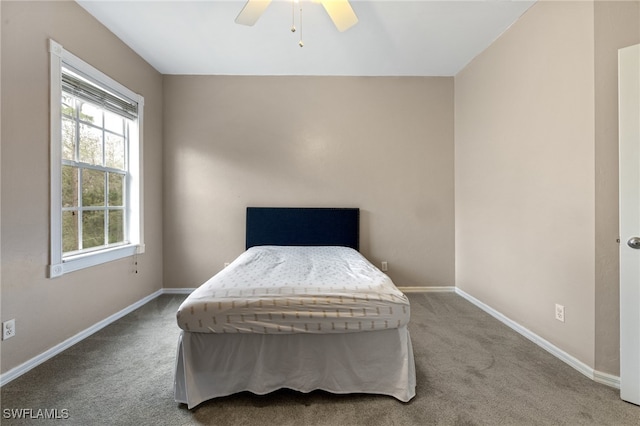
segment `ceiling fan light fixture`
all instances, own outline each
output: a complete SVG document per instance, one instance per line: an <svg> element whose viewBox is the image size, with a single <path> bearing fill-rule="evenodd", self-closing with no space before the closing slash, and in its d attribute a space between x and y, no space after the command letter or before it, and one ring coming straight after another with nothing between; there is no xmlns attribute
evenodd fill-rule
<svg viewBox="0 0 640 426"><path fill-rule="evenodd" d="M359 22L348 0L318 0L323 6L325 10L336 27L342 33ZM271 0L248 0L243 8L235 19L236 23L244 25L253 26L264 12L271 2ZM300 10L300 21L299 26L300 40L298 44L301 47L305 46L302 40L302 4L300 0L292 0L292 24L290 31L294 34L297 30L295 23L295 14L296 4L300 3L299 12Z"/></svg>
<svg viewBox="0 0 640 426"><path fill-rule="evenodd" d="M271 2L271 0L248 0L234 21L238 24L249 26L253 26L264 12Z"/></svg>
<svg viewBox="0 0 640 426"><path fill-rule="evenodd" d="M343 32L347 30L358 23L358 19L348 0L320 0L321 3L334 24L338 30L338 31Z"/></svg>

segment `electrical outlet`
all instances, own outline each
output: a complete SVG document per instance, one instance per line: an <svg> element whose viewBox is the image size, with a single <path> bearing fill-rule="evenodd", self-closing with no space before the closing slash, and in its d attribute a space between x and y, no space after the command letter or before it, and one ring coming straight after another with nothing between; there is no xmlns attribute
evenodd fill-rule
<svg viewBox="0 0 640 426"><path fill-rule="evenodd" d="M11 319L2 323L2 328L3 332L2 336L2 340L5 340L15 336L16 332L15 327L15 319Z"/></svg>
<svg viewBox="0 0 640 426"><path fill-rule="evenodd" d="M557 304L555 306L555 319L557 319L559 321L564 322L565 320L565 308L563 305Z"/></svg>
<svg viewBox="0 0 640 426"><path fill-rule="evenodd" d="M384 272L388 271L388 262L386 261L382 261L381 264L381 270Z"/></svg>

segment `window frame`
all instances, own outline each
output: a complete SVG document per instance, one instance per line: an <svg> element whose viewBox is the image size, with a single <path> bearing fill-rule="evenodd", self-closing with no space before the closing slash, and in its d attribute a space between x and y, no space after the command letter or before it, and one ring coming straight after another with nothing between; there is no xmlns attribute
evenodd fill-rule
<svg viewBox="0 0 640 426"><path fill-rule="evenodd" d="M144 97L132 91L66 50L59 43L49 39L50 65L50 263L48 268L49 278L59 277L67 273L112 261L144 253L143 198L143 122ZM68 68L84 76L105 90L138 104L138 118L131 127L129 141L127 183L126 191L127 203L125 210L128 235L124 238L129 242L113 247L106 247L71 255L63 256L62 237L62 122L61 102L62 94L62 67Z"/></svg>

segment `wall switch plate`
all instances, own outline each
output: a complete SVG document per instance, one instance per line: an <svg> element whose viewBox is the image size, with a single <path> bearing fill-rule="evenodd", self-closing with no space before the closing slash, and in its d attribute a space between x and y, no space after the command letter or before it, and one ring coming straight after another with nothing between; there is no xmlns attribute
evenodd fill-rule
<svg viewBox="0 0 640 426"><path fill-rule="evenodd" d="M3 332L2 336L2 340L5 340L15 336L16 331L15 330L15 319L11 319L2 323L2 328Z"/></svg>
<svg viewBox="0 0 640 426"><path fill-rule="evenodd" d="M555 306L555 318L559 321L564 322L565 320L565 309L563 305L557 304Z"/></svg>
<svg viewBox="0 0 640 426"><path fill-rule="evenodd" d="M381 264L381 270L384 272L388 271L388 262L386 261L382 261Z"/></svg>

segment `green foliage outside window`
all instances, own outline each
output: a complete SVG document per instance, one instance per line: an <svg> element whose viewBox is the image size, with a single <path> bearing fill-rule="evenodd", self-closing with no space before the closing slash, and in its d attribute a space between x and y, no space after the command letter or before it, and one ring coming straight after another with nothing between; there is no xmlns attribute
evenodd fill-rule
<svg viewBox="0 0 640 426"><path fill-rule="evenodd" d="M63 160L62 173L62 246L65 253L125 242L125 205L127 120L100 107L80 100L68 94L62 94L62 156Z"/></svg>

